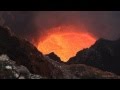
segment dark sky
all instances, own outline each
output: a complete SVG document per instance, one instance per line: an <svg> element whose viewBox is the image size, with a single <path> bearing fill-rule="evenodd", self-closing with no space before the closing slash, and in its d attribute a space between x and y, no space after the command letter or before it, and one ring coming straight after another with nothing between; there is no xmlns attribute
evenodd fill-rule
<svg viewBox="0 0 120 90"><path fill-rule="evenodd" d="M32 37L37 38L36 36L40 35L40 33L42 34L48 28L50 28L61 25L75 25L79 26L83 25L89 29L86 30L91 33L98 38L115 39L116 39L120 38L120 11L38 11L35 12L31 11L0 11L0 24L6 23L5 24L7 25L17 34L24 37L29 39Z"/></svg>

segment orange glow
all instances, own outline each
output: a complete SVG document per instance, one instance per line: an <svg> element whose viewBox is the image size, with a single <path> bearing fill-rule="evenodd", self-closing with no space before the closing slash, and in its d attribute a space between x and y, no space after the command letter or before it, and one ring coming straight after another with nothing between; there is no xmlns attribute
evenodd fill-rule
<svg viewBox="0 0 120 90"><path fill-rule="evenodd" d="M45 37L44 38L41 42L40 40L37 47L43 54L49 54L50 52L54 52L56 54L60 57L62 61L67 62L65 61L69 60L69 58L75 56L77 52L83 49L83 48L87 48L91 46L91 45L97 40L88 33L78 32L75 28L67 27L68 28L64 27L60 30L60 27L55 28L48 31L50 32L47 32L47 36ZM70 30L65 30L68 29Z"/></svg>

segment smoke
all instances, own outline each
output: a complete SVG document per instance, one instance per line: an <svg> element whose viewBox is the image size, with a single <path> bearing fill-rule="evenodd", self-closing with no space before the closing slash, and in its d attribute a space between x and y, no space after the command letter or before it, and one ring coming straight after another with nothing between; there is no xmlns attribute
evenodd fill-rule
<svg viewBox="0 0 120 90"><path fill-rule="evenodd" d="M88 29L90 33L91 31L95 36L99 38L103 38L112 40L120 38L120 24L119 26L120 20L120 11L95 11L93 12L89 12L81 13L84 20L82 21L85 21L86 25L90 28Z"/></svg>
<svg viewBox="0 0 120 90"><path fill-rule="evenodd" d="M43 34L50 28L59 26L64 25L70 25L83 26L87 28L87 32L89 32L93 34L96 38L102 38L109 39L111 40L120 38L120 11L0 11L0 17L3 19L0 19L0 22L5 25L7 25L18 35L22 37L26 38L31 41L32 39L37 40L39 36Z"/></svg>

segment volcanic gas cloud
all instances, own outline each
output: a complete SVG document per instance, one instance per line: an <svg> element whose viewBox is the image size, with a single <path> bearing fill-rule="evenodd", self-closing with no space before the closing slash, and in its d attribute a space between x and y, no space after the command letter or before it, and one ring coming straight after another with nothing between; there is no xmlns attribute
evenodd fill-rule
<svg viewBox="0 0 120 90"><path fill-rule="evenodd" d="M79 31L81 30L78 30L78 28L74 26L57 26L59 27L52 28L48 30L47 31L44 35L39 38L39 42L37 46L38 50L39 50L44 54L48 54L52 52L53 52L61 58L61 60L65 62L69 60L69 58L74 56L77 52L85 48L87 48L91 46L96 40L91 34L90 36L90 33ZM84 28L79 28L79 29L83 29Z"/></svg>

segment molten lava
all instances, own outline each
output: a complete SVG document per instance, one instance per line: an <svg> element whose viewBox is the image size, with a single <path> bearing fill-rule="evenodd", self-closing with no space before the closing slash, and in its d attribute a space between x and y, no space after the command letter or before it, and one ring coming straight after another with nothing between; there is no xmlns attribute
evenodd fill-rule
<svg viewBox="0 0 120 90"><path fill-rule="evenodd" d="M61 58L61 60L65 62L69 60L69 58L75 56L77 52L85 48L87 48L91 46L91 45L97 40L88 33L86 33L80 32L75 30L75 28L61 28L64 29L70 29L68 30L62 30L59 28L55 28L48 31L50 32L47 32L47 36L45 37L44 38L41 42L40 40L39 43L37 47L39 51L40 50L43 54L48 54L52 52L53 52Z"/></svg>

